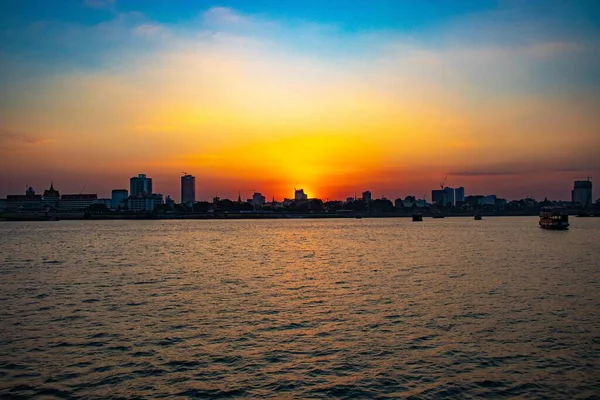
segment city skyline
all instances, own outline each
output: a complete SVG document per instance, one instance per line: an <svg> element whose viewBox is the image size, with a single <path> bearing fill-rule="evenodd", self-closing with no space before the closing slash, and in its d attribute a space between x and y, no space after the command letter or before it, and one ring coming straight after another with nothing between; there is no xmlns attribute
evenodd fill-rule
<svg viewBox="0 0 600 400"><path fill-rule="evenodd" d="M296 4L266 1L255 4L241 1L208 2L126 1L115 0L21 1L8 0L0 3L0 197L22 192L26 184L42 191L52 181L66 193L80 193L83 187L107 196L113 188L127 187L126 179L142 171L153 178L159 192L179 199L179 172L188 171L196 177L196 199L209 199L216 195L236 199L238 193L262 192L268 199L290 197L294 187L302 187L310 197L343 199L368 189L377 197L429 196L448 175L448 187L465 186L470 193L494 193L506 198L570 199L572 181L588 176L600 176L600 162L594 153L600 148L600 82L595 71L600 70L600 7L593 1L503 2L333 2L326 7L314 0Z"/></svg>
<svg viewBox="0 0 600 400"><path fill-rule="evenodd" d="M205 201L211 202L215 198L235 200L237 198L241 198L243 202L251 201L258 195L263 198L263 203L272 201L318 199L325 201L343 201L349 199L386 199L391 200L404 199L409 197L435 204L444 199L443 203L449 203L453 205L469 196L491 196L510 201L529 198L537 200L548 199L554 201L574 201L575 197L589 197L586 202L590 205L597 200L593 192L592 177L584 177L580 180L571 181L571 188L569 192L569 198L549 198L545 195L542 199L531 196L524 196L520 198L511 198L494 191L488 192L479 192L467 189L463 186L457 186L453 187L445 185L446 181L439 183L440 187L432 188L421 196L413 191L390 196L384 194L372 193L367 187L347 194L338 198L323 198L309 194L305 189L297 186L289 193L280 197L266 193L257 188L250 191L237 190L235 196L224 194L206 192L205 196L196 196L198 189L196 185L195 176L186 172L185 175L180 176L180 197L161 191L159 187L156 191L153 178L147 174L141 173L129 177L129 191L118 186L110 189L109 193L97 192L93 190L85 190L86 195L93 192L100 199L114 197L114 192L122 192L135 197L157 194L161 195L161 203L164 197L184 203L189 203ZM55 190L69 195L78 196L77 192L67 190L62 192L51 180L47 190L42 184L43 190L52 194ZM31 185L25 185L22 192L8 193L12 195L20 195L24 192L34 191L37 195L42 192ZM575 194L578 188L589 188L589 195ZM188 192L189 198L184 202L184 190ZM80 190L79 194L85 193Z"/></svg>

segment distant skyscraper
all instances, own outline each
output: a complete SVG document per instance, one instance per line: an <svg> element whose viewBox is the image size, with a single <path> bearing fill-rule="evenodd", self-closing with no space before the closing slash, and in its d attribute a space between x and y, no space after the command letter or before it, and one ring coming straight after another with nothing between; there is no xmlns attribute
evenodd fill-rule
<svg viewBox="0 0 600 400"><path fill-rule="evenodd" d="M128 192L126 189L114 189L113 191L112 189L111 200L111 208L116 210L120 207L123 208L128 205L127 204Z"/></svg>
<svg viewBox="0 0 600 400"><path fill-rule="evenodd" d="M455 191L453 188L449 187L445 187L444 190L444 195L445 197L444 202L446 206L449 203L453 205L455 205Z"/></svg>
<svg viewBox="0 0 600 400"><path fill-rule="evenodd" d="M295 201L301 201L306 200L308 199L307 194L305 194L303 189L298 189L296 190L295 191L295 198L294 196Z"/></svg>
<svg viewBox="0 0 600 400"><path fill-rule="evenodd" d="M145 174L140 174L136 177L130 178L130 196L137 196L148 195L152 194L152 178L147 178Z"/></svg>
<svg viewBox="0 0 600 400"><path fill-rule="evenodd" d="M362 193L363 202L368 203L370 203L372 200L372 195L370 191L366 191Z"/></svg>
<svg viewBox="0 0 600 400"><path fill-rule="evenodd" d="M464 203L465 199L465 191L464 187L459 187L455 189L455 201L457 204L460 203Z"/></svg>
<svg viewBox="0 0 600 400"><path fill-rule="evenodd" d="M593 199L592 192L592 183L589 179L584 181L574 181L574 187L572 191L572 202L580 204L584 206L588 206L592 204Z"/></svg>
<svg viewBox="0 0 600 400"><path fill-rule="evenodd" d="M181 203L195 203L195 177L191 175L187 174L181 177Z"/></svg>

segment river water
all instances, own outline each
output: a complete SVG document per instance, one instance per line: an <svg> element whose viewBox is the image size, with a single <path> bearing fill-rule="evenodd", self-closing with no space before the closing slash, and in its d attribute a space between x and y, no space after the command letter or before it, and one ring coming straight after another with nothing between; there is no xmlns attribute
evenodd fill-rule
<svg viewBox="0 0 600 400"><path fill-rule="evenodd" d="M407 219L365 219L237 221L67 221L0 224L0 397L89 398L266 398L461 398L476 397L579 398L600 397L600 219L573 218L570 231L558 232L538 229L536 217L490 218L478 222L468 218L425 219L421 224Z"/></svg>

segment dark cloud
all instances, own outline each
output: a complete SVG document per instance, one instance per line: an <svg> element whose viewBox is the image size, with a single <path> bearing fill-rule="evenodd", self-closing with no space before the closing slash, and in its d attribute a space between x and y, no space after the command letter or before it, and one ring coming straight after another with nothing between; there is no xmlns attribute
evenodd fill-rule
<svg viewBox="0 0 600 400"><path fill-rule="evenodd" d="M483 176L501 176L505 175L507 176L520 174L516 171L500 170L460 170L458 171L453 171L447 172L447 175L454 176L474 177Z"/></svg>
<svg viewBox="0 0 600 400"><path fill-rule="evenodd" d="M47 138L42 138L29 134L11 131L0 130L0 150L14 150L19 144L34 145L46 143L50 140Z"/></svg>
<svg viewBox="0 0 600 400"><path fill-rule="evenodd" d="M491 165L455 170L447 172L448 176L465 177L473 177L516 176L524 174L537 173L546 173L550 172L557 173L564 173L568 172L584 176L592 171L600 170L600 162L595 157L595 155L582 154L577 160L547 160L525 163L520 162L518 163Z"/></svg>

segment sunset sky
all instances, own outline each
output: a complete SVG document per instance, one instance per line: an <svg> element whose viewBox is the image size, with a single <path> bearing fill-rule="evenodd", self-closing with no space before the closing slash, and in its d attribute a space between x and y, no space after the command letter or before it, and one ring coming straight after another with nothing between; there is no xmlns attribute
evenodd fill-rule
<svg viewBox="0 0 600 400"><path fill-rule="evenodd" d="M0 5L0 196L23 193L26 184L42 193L52 180L61 193L94 193L107 198L112 188L129 188L129 177L143 172L153 178L155 190L179 200L179 178L184 171L196 176L198 198L250 196L254 189L274 198L292 197L294 186L303 187L311 196L342 199L370 189L375 197L430 196L447 174L447 186L465 186L467 194L494 194L511 199L528 196L569 199L573 180L590 175L600 181L600 1L332 1L310 0L297 1L95 0L1 0Z"/></svg>

